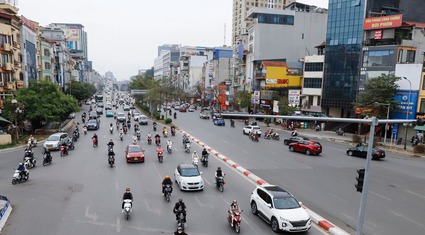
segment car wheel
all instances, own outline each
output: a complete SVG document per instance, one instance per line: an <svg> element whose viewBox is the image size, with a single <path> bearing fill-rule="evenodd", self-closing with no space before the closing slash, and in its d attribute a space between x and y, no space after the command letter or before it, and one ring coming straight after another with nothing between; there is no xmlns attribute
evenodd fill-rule
<svg viewBox="0 0 425 235"><path fill-rule="evenodd" d="M279 225L277 219L273 217L271 221L271 227L273 231L273 232L277 233L281 230L279 230Z"/></svg>
<svg viewBox="0 0 425 235"><path fill-rule="evenodd" d="M348 150L347 155L352 156L353 156L353 151L349 151Z"/></svg>
<svg viewBox="0 0 425 235"><path fill-rule="evenodd" d="M289 149L291 152L294 152L294 147L292 146L290 146Z"/></svg>
<svg viewBox="0 0 425 235"><path fill-rule="evenodd" d="M285 145L289 145L289 141L285 140L284 143Z"/></svg>
<svg viewBox="0 0 425 235"><path fill-rule="evenodd" d="M307 149L305 153L307 155L311 155L311 150L309 149Z"/></svg>
<svg viewBox="0 0 425 235"><path fill-rule="evenodd" d="M255 202L254 200L251 204L251 210L252 214L257 215L258 212L256 203Z"/></svg>

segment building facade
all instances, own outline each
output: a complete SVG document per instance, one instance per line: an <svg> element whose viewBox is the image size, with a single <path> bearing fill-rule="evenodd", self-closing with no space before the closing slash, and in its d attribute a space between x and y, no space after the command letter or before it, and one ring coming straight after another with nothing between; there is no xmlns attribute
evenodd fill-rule
<svg viewBox="0 0 425 235"><path fill-rule="evenodd" d="M303 114L310 115L319 116L323 115L321 105L321 101L323 82L324 65L325 55L318 55L306 56L304 59L303 74L301 96L301 110Z"/></svg>

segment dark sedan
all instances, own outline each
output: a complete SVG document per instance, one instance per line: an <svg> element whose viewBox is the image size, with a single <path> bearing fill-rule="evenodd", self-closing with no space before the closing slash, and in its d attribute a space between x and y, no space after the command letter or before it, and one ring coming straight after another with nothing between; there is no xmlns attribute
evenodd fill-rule
<svg viewBox="0 0 425 235"><path fill-rule="evenodd" d="M354 147L348 148L346 152L348 156L353 156L365 158L367 157L367 154L368 146L356 146L358 147ZM374 160L378 160L385 157L386 156L385 151L375 147L373 147L372 150L372 159Z"/></svg>
<svg viewBox="0 0 425 235"><path fill-rule="evenodd" d="M301 136L294 136L287 139L284 139L283 143L286 145L290 145L289 144L304 140L309 140L309 138Z"/></svg>
<svg viewBox="0 0 425 235"><path fill-rule="evenodd" d="M99 129L99 125L97 121L98 120L92 119L91 119L86 123L87 129L88 130L95 130Z"/></svg>

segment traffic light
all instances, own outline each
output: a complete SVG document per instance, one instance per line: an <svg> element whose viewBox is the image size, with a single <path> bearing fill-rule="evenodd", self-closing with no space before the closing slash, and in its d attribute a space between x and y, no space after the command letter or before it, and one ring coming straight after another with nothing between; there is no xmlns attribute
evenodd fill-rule
<svg viewBox="0 0 425 235"><path fill-rule="evenodd" d="M355 186L358 192L362 192L363 191L363 187L364 179L365 169L359 169L358 171L357 169L358 177L356 177L357 183Z"/></svg>
<svg viewBox="0 0 425 235"><path fill-rule="evenodd" d="M416 125L418 126L422 126L425 125L425 119L419 118L421 119L417 119Z"/></svg>

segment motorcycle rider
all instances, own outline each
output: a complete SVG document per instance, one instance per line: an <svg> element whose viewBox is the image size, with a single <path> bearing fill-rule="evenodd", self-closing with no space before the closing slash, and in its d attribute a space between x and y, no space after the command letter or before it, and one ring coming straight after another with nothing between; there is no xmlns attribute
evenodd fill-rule
<svg viewBox="0 0 425 235"><path fill-rule="evenodd" d="M134 125L134 130L137 131L139 130L139 126L136 122Z"/></svg>
<svg viewBox="0 0 425 235"><path fill-rule="evenodd" d="M87 134L87 126L85 123L83 126L83 130L84 134Z"/></svg>
<svg viewBox="0 0 425 235"><path fill-rule="evenodd" d="M94 139L95 140L95 144L98 145L99 144L98 141L98 137L95 132L92 137L92 141Z"/></svg>
<svg viewBox="0 0 425 235"><path fill-rule="evenodd" d="M188 234L184 232L182 227L178 227L177 231L173 233L175 234L173 235L186 235Z"/></svg>
<svg viewBox="0 0 425 235"><path fill-rule="evenodd" d="M172 143L172 142L169 138L167 141L167 151L170 147L171 149Z"/></svg>
<svg viewBox="0 0 425 235"><path fill-rule="evenodd" d="M35 142L35 139L31 134L29 138L30 144L31 148L33 146Z"/></svg>
<svg viewBox="0 0 425 235"><path fill-rule="evenodd" d="M235 123L233 119L230 119L231 126L234 127L235 125Z"/></svg>
<svg viewBox="0 0 425 235"><path fill-rule="evenodd" d="M166 185L170 185L171 191L170 193L172 193L173 190L172 185L173 184L172 180L171 180L169 175L166 175L162 182L162 192L164 195L165 198L165 187Z"/></svg>
<svg viewBox="0 0 425 235"><path fill-rule="evenodd" d="M293 136L297 136L298 135L297 130L295 130L290 134Z"/></svg>
<svg viewBox="0 0 425 235"><path fill-rule="evenodd" d="M25 152L24 155L24 160L25 162L25 158L29 158L29 159L31 163L31 164L35 164L33 163L34 157L34 152L33 154L32 149L31 147L27 147L24 151Z"/></svg>
<svg viewBox="0 0 425 235"><path fill-rule="evenodd" d="M18 166L17 170L19 171L19 175L21 179L28 173L28 171L24 164L23 163L19 163Z"/></svg>
<svg viewBox="0 0 425 235"><path fill-rule="evenodd" d="M131 119L128 119L127 122L127 127L130 128L131 128Z"/></svg>
<svg viewBox="0 0 425 235"><path fill-rule="evenodd" d="M184 215L184 219L183 220L185 224L186 222L186 206L184 202L183 203L183 199L180 198L176 204L175 205L173 209L173 214L174 212L176 216L176 220L178 220L178 213L176 212L181 211L182 211L183 215Z"/></svg>
<svg viewBox="0 0 425 235"><path fill-rule="evenodd" d="M161 145L158 145L158 147L156 151L157 151L157 155L159 156L159 154L162 154L164 150L161 148Z"/></svg>
<svg viewBox="0 0 425 235"><path fill-rule="evenodd" d="M157 124L154 120L153 125L154 131L156 131L156 128Z"/></svg>
<svg viewBox="0 0 425 235"><path fill-rule="evenodd" d="M224 177L224 175L223 171L222 171L220 166L218 166L216 171L215 174L216 185L218 186L218 177Z"/></svg>
<svg viewBox="0 0 425 235"><path fill-rule="evenodd" d="M152 137L150 132L148 132L147 137L148 139L152 139L150 138Z"/></svg>
<svg viewBox="0 0 425 235"><path fill-rule="evenodd" d="M228 214L230 221L233 221L233 217L235 213L240 211L236 200L233 200L232 204L229 207Z"/></svg>
<svg viewBox="0 0 425 235"><path fill-rule="evenodd" d="M193 151L192 158L192 163L195 163L196 160L200 160L199 159L198 155L196 151Z"/></svg>
<svg viewBox="0 0 425 235"><path fill-rule="evenodd" d="M132 137L133 144L134 143L138 142L137 141L137 137L135 132Z"/></svg>
<svg viewBox="0 0 425 235"><path fill-rule="evenodd" d="M165 137L167 131L167 127L164 126L162 132Z"/></svg>
<svg viewBox="0 0 425 235"><path fill-rule="evenodd" d="M174 119L178 118L177 117L177 113L175 111L174 113Z"/></svg>
<svg viewBox="0 0 425 235"><path fill-rule="evenodd" d="M171 126L171 131L172 135L175 135L175 126Z"/></svg>
<svg viewBox="0 0 425 235"><path fill-rule="evenodd" d="M109 148L113 149L114 145L114 143L112 139L110 139L110 140L107 144L108 148Z"/></svg>
<svg viewBox="0 0 425 235"><path fill-rule="evenodd" d="M201 154L202 158L202 161L207 160L205 159L208 155L208 153L206 149L207 148L204 148Z"/></svg>
<svg viewBox="0 0 425 235"><path fill-rule="evenodd" d="M44 152L43 153L45 156L48 162L50 162L52 159L51 153L50 150L49 150L45 148L44 147Z"/></svg>
<svg viewBox="0 0 425 235"><path fill-rule="evenodd" d="M122 201L123 199L122 206L122 212L124 212L124 204L125 204L124 200L131 200L130 205L131 203L131 208L132 206L133 196L131 192L130 193L130 188L126 188L126 190L124 194L123 193Z"/></svg>
<svg viewBox="0 0 425 235"><path fill-rule="evenodd" d="M155 142L158 140L160 144L160 135L157 133L156 132L155 138Z"/></svg>

